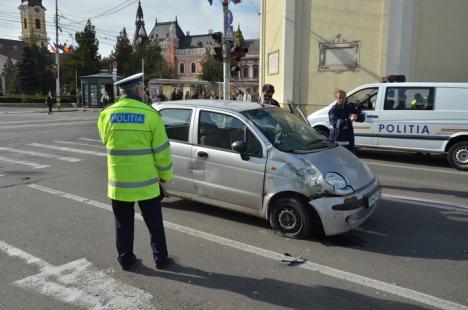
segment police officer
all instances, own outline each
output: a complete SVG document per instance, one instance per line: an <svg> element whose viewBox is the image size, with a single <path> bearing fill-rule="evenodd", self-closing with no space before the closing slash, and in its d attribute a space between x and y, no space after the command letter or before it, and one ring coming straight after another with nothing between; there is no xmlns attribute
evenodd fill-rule
<svg viewBox="0 0 468 310"><path fill-rule="evenodd" d="M171 150L162 119L158 112L143 102L144 90L142 83L142 73L121 80L115 83L120 89L122 96L119 101L108 107L100 113L97 125L100 137L107 149L108 181L108 196L112 201L112 206L115 218L116 234L116 243L118 254L118 260L124 270L129 270L136 261L136 257L133 252L134 230L134 203L138 202L145 223L149 231L153 255L158 269L164 268L173 261L168 256L160 202L160 183L164 183L172 179L172 165Z"/></svg>
<svg viewBox="0 0 468 310"><path fill-rule="evenodd" d="M352 152L354 152L354 133L352 124L354 121L363 122L365 118L365 115L353 105L346 103L346 93L342 90L338 90L335 94L337 103L329 110L329 120L332 127L330 134L330 139L343 146Z"/></svg>

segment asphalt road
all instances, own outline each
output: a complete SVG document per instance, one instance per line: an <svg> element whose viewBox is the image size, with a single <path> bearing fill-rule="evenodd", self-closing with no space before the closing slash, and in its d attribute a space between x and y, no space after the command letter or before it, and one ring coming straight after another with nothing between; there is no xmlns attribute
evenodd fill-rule
<svg viewBox="0 0 468 310"><path fill-rule="evenodd" d="M468 309L468 174L451 169L443 157L363 150L358 154L374 170L383 186L384 198L371 218L358 230L333 238L312 238L308 240L290 240L275 235L261 219L174 198L165 200L163 211L170 254L177 263L166 271L157 271L152 260L146 227L140 219L136 219L135 252L141 260L134 273L121 271L116 261L113 218L106 195L106 172L105 149L100 145L95 125L98 113L94 111L59 113L49 116L45 113L11 109L0 113L0 309L68 309L83 308L110 309L422 309L430 308ZM307 263L293 266L281 261L284 253L305 258Z"/></svg>

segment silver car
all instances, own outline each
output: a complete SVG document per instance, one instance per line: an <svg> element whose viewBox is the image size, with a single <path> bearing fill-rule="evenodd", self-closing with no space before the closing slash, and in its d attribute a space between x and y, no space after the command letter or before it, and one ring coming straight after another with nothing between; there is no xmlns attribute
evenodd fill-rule
<svg viewBox="0 0 468 310"><path fill-rule="evenodd" d="M273 230L284 236L292 238L305 238L313 231L321 232L328 236L343 233L360 225L372 214L381 196L380 186L375 176L366 165L346 149L325 139L299 117L281 108L250 103L231 101L199 100L165 102L153 105L163 117L173 152L174 178L166 187L168 194L257 216L268 220Z"/></svg>

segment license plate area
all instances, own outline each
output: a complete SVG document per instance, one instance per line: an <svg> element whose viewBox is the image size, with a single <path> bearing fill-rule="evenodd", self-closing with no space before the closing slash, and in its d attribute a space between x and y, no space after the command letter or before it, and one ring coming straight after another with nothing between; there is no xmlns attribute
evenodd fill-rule
<svg viewBox="0 0 468 310"><path fill-rule="evenodd" d="M381 196L381 191L379 188L378 190L369 195L367 199L368 200L368 204L367 204L369 208L371 208L375 207L377 203Z"/></svg>

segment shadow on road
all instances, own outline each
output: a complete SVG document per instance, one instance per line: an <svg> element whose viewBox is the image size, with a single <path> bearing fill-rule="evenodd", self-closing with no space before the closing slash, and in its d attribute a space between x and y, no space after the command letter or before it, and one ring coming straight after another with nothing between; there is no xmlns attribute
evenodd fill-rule
<svg viewBox="0 0 468 310"><path fill-rule="evenodd" d="M394 256L432 259L461 260L468 260L468 214L460 214L440 209L425 207L420 207L403 203L397 203L383 200L370 218L362 225L363 231L353 231L340 235L331 237L317 236L311 236L310 242L319 242L326 246L333 246L342 247ZM191 213L197 213L233 222L237 222L251 226L255 228L270 229L268 222L255 217L199 203L179 200L172 202L163 202L164 207ZM271 235L275 234L271 231Z"/></svg>
<svg viewBox="0 0 468 310"><path fill-rule="evenodd" d="M397 151L385 150L363 149L358 149L356 153L359 158L364 159L372 159L386 161L390 163L403 164L410 164L422 166L430 166L447 168L451 168L447 161L445 154L432 154L411 152Z"/></svg>
<svg viewBox="0 0 468 310"><path fill-rule="evenodd" d="M147 267L141 264L138 265L133 272L142 275L175 281L179 282L185 286L189 285L235 293L250 299L277 306L295 309L413 309L423 309L425 308L405 303L376 298L350 291L327 286L315 285L310 286L288 282L270 278L256 278L212 272L206 271L191 267L185 266L176 263L162 272Z"/></svg>
<svg viewBox="0 0 468 310"><path fill-rule="evenodd" d="M466 191L456 191L448 189L425 188L417 187L399 186L389 185L385 185L384 188L394 189L399 190L411 192L424 193L435 194L456 196L462 198L468 198L468 192Z"/></svg>

